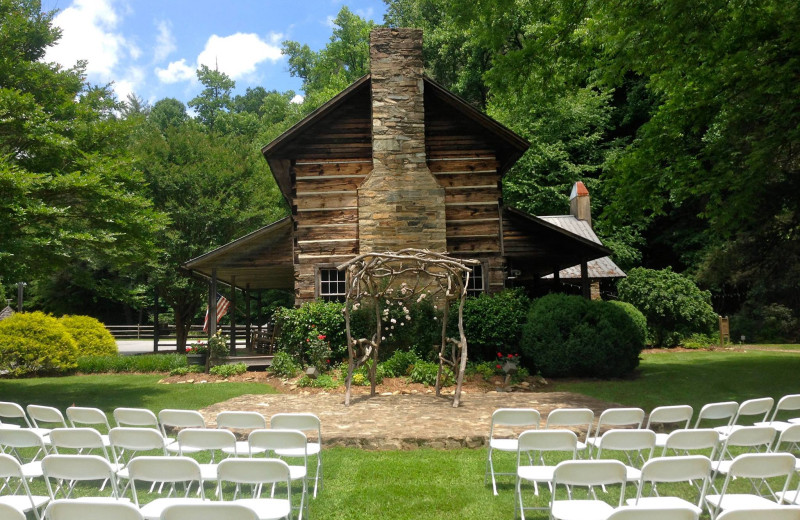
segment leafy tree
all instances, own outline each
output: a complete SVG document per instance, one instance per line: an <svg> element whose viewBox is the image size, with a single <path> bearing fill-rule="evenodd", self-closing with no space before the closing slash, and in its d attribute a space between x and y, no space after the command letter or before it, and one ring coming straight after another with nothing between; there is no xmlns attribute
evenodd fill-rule
<svg viewBox="0 0 800 520"><path fill-rule="evenodd" d="M711 306L711 294L698 288L692 280L667 268L662 270L654 270L643 268L634 268L628 274L627 278L620 280L618 287L620 300L631 304L644 314L647 321L650 339L656 347L672 347L678 345L680 341L694 333L708 334L712 331L718 317Z"/></svg>
<svg viewBox="0 0 800 520"><path fill-rule="evenodd" d="M194 108L197 112L199 120L210 128L213 128L216 119L221 113L229 111L234 104L230 94L235 86L235 82L222 72L210 69L207 65L201 65L196 72L198 79L204 87L200 94L188 102L189 107Z"/></svg>
<svg viewBox="0 0 800 520"><path fill-rule="evenodd" d="M188 116L185 104L174 98L165 98L156 102L148 115L148 120L163 132L166 132L167 128L181 125L188 120Z"/></svg>

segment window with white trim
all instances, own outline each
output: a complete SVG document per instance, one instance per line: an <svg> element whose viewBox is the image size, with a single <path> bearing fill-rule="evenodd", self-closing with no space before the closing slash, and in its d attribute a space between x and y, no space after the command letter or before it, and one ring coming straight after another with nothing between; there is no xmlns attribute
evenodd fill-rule
<svg viewBox="0 0 800 520"><path fill-rule="evenodd" d="M473 266L466 289L467 291L467 296L477 297L485 291L485 286L483 272L483 264Z"/></svg>
<svg viewBox="0 0 800 520"><path fill-rule="evenodd" d="M344 302L346 298L346 272L333 268L320 268L318 271L319 297L325 301L329 301Z"/></svg>

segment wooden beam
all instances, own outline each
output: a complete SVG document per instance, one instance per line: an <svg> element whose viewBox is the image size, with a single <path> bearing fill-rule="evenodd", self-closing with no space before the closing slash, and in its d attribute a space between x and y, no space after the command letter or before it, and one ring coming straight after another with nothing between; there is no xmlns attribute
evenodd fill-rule
<svg viewBox="0 0 800 520"><path fill-rule="evenodd" d="M587 299L591 299L591 287L588 275L588 263L586 260L582 260L580 265L581 267L581 281L582 293L583 297Z"/></svg>
<svg viewBox="0 0 800 520"><path fill-rule="evenodd" d="M231 276L231 298L230 313L231 331L230 344L229 351L232 356L236 354L236 295L235 276Z"/></svg>
<svg viewBox="0 0 800 520"><path fill-rule="evenodd" d="M251 330L252 322L251 309L251 305L250 284L247 282L244 294L246 305L246 337L245 342L246 350L250 351L252 347L251 344Z"/></svg>
<svg viewBox="0 0 800 520"><path fill-rule="evenodd" d="M208 329L209 339L215 335L217 330L217 268L213 267L211 271L208 312L209 318L209 331Z"/></svg>

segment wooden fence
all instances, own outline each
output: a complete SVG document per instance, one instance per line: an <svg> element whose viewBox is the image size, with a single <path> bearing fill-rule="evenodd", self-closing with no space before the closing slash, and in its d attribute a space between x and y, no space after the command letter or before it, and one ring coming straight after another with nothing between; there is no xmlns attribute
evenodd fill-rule
<svg viewBox="0 0 800 520"><path fill-rule="evenodd" d="M155 330L153 324L141 325L134 324L132 325L106 325L106 327L117 340L148 340L153 341L155 336ZM160 348L176 347L176 327L172 324L162 324L159 325L158 342ZM192 325L189 332L188 339L189 343L202 339L207 338L207 333L203 332L203 325ZM245 325L237 325L236 329L237 345L244 343L246 338L247 330ZM217 330L221 330L224 335L231 336L231 325L219 325ZM251 331L257 330L257 326L253 325Z"/></svg>

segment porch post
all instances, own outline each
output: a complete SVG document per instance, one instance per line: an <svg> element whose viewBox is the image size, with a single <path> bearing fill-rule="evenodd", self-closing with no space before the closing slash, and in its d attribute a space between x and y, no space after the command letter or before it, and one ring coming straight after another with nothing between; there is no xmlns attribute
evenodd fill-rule
<svg viewBox="0 0 800 520"><path fill-rule="evenodd" d="M230 348L229 346L230 355L235 357L236 351L236 295L235 274L231 278L231 310L230 315L231 326Z"/></svg>
<svg viewBox="0 0 800 520"><path fill-rule="evenodd" d="M259 290L257 298L257 329L260 336L262 329L262 295L263 291Z"/></svg>
<svg viewBox="0 0 800 520"><path fill-rule="evenodd" d="M591 288L588 273L588 262L585 260L581 260L581 280L582 296L586 299L591 299Z"/></svg>
<svg viewBox="0 0 800 520"><path fill-rule="evenodd" d="M246 306L246 337L245 342L246 350L250 351L252 347L251 342L251 327L252 323L251 310L251 304L250 285L248 282L245 289L244 295Z"/></svg>
<svg viewBox="0 0 800 520"><path fill-rule="evenodd" d="M560 287L561 283L560 278L560 269L556 266L553 273L554 287L556 290Z"/></svg>
<svg viewBox="0 0 800 520"><path fill-rule="evenodd" d="M153 337L153 352L156 353L158 352L159 337L159 299L158 290L157 286L154 290L154 311L153 318L154 322Z"/></svg>
<svg viewBox="0 0 800 520"><path fill-rule="evenodd" d="M217 330L217 269L212 267L209 294L209 338L215 335Z"/></svg>

